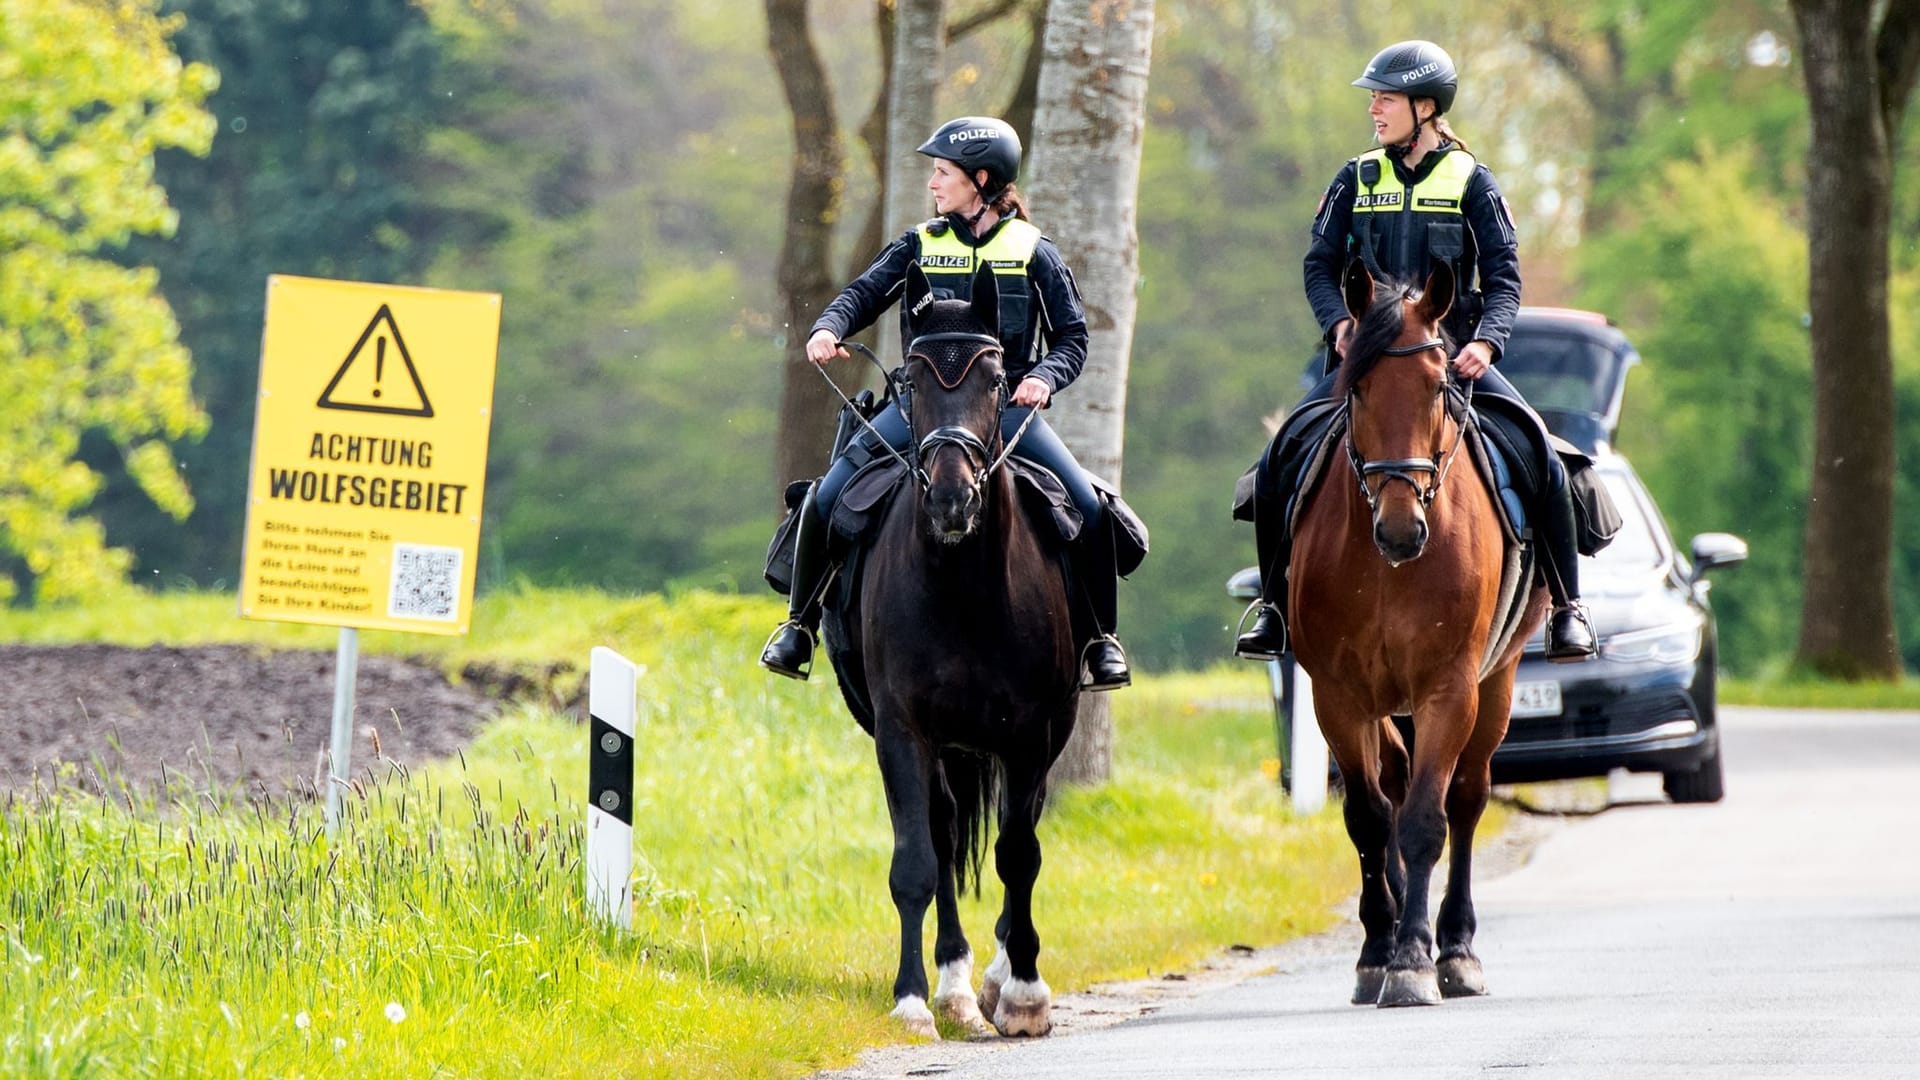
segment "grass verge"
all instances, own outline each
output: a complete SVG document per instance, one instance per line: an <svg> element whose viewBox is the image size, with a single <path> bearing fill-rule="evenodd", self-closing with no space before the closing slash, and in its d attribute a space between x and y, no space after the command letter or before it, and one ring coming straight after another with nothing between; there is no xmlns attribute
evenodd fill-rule
<svg viewBox="0 0 1920 1080"><path fill-rule="evenodd" d="M609 644L641 663L634 933L609 935L581 919L585 731L575 718L532 707L503 714L455 762L372 762L339 843L324 839L318 806L299 800L243 801L178 786L157 803L46 792L0 796L0 1075L155 1076L788 1076L850 1060L859 1049L899 1037L886 1020L896 945L886 879L891 840L870 741L847 719L830 678L803 685L764 676L749 659L777 612L765 602L696 592L672 599L519 589L482 599L466 640L365 633L364 650L427 656L455 671L468 662L581 664L591 645ZM1098 790L1063 792L1040 827L1047 860L1037 891L1044 974L1057 990L1186 967L1232 943L1266 944L1323 927L1352 885L1352 858L1337 811L1294 817L1261 765L1271 753L1271 726L1256 670L1150 679L1116 697L1116 779ZM331 647L333 629L240 622L225 595L131 596L107 608L0 615L0 640ZM984 961L999 892L993 882L963 917Z"/></svg>

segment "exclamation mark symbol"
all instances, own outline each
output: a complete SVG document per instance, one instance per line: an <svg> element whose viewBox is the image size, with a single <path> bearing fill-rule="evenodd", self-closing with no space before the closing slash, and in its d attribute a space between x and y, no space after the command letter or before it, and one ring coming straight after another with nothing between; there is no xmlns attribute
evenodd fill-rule
<svg viewBox="0 0 1920 1080"><path fill-rule="evenodd" d="M379 385L383 377L386 342L384 335L380 335L376 340L376 385L372 392L372 396L377 399L381 396L382 392Z"/></svg>

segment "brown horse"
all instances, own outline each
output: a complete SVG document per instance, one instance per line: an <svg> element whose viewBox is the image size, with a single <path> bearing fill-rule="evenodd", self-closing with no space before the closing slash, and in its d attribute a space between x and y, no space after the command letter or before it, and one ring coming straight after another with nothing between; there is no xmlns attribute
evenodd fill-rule
<svg viewBox="0 0 1920 1080"><path fill-rule="evenodd" d="M1439 324L1454 299L1454 276L1443 264L1420 289L1390 281L1377 298L1372 276L1356 264L1345 285L1348 308L1358 321L1335 387L1347 410L1345 446L1352 476L1330 472L1302 513L1290 562L1289 597L1297 662L1312 678L1314 708L1345 782L1345 821L1362 865L1359 915L1365 931L1353 1003L1408 1006L1487 992L1472 940L1476 926L1470 884L1473 835L1490 793L1490 758L1506 733L1515 669L1524 642L1545 617L1549 594L1526 563L1517 621L1502 632L1504 535L1486 484L1467 457L1470 420L1462 394L1451 386L1448 349ZM1436 968L1428 909L1429 878L1446 843L1451 847L1447 887L1437 922L1439 958ZM1410 744L1389 718L1411 715Z"/></svg>
<svg viewBox="0 0 1920 1080"><path fill-rule="evenodd" d="M911 481L889 504L872 548L859 563L851 606L828 605L824 635L850 711L874 737L895 838L889 883L901 926L893 1015L918 1035L936 1035L922 950L925 910L936 904L938 987L932 1007L970 1032L1033 1036L1050 1031L1050 990L1037 971L1039 940L1032 917L1032 895L1042 856L1035 830L1045 801L1047 773L1074 729L1081 668L1061 565L1016 500L1001 431L1009 394L997 332L998 297L990 269L975 276L971 301L936 300L916 265L904 287L910 337L901 400L911 431ZM977 998L971 987L972 953L959 921L956 900L971 868L977 889L987 816L996 803L1001 821L993 855L1005 895L994 933L999 947Z"/></svg>

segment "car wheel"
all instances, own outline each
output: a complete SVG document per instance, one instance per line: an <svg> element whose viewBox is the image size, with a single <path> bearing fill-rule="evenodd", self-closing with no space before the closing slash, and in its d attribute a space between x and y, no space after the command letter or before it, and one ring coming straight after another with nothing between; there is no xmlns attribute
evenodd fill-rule
<svg viewBox="0 0 1920 1080"><path fill-rule="evenodd" d="M1696 769L1689 771L1671 771L1663 774L1663 789L1676 804L1717 803L1725 796L1720 748L1716 745L1713 751Z"/></svg>

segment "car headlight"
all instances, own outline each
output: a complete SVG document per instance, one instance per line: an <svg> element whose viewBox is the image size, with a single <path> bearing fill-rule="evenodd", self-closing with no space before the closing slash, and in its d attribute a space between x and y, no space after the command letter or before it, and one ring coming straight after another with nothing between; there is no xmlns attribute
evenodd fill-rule
<svg viewBox="0 0 1920 1080"><path fill-rule="evenodd" d="M1613 635L1602 643L1600 650L1602 657L1618 662L1674 664L1690 662L1699 655L1703 635L1698 623L1685 623Z"/></svg>

